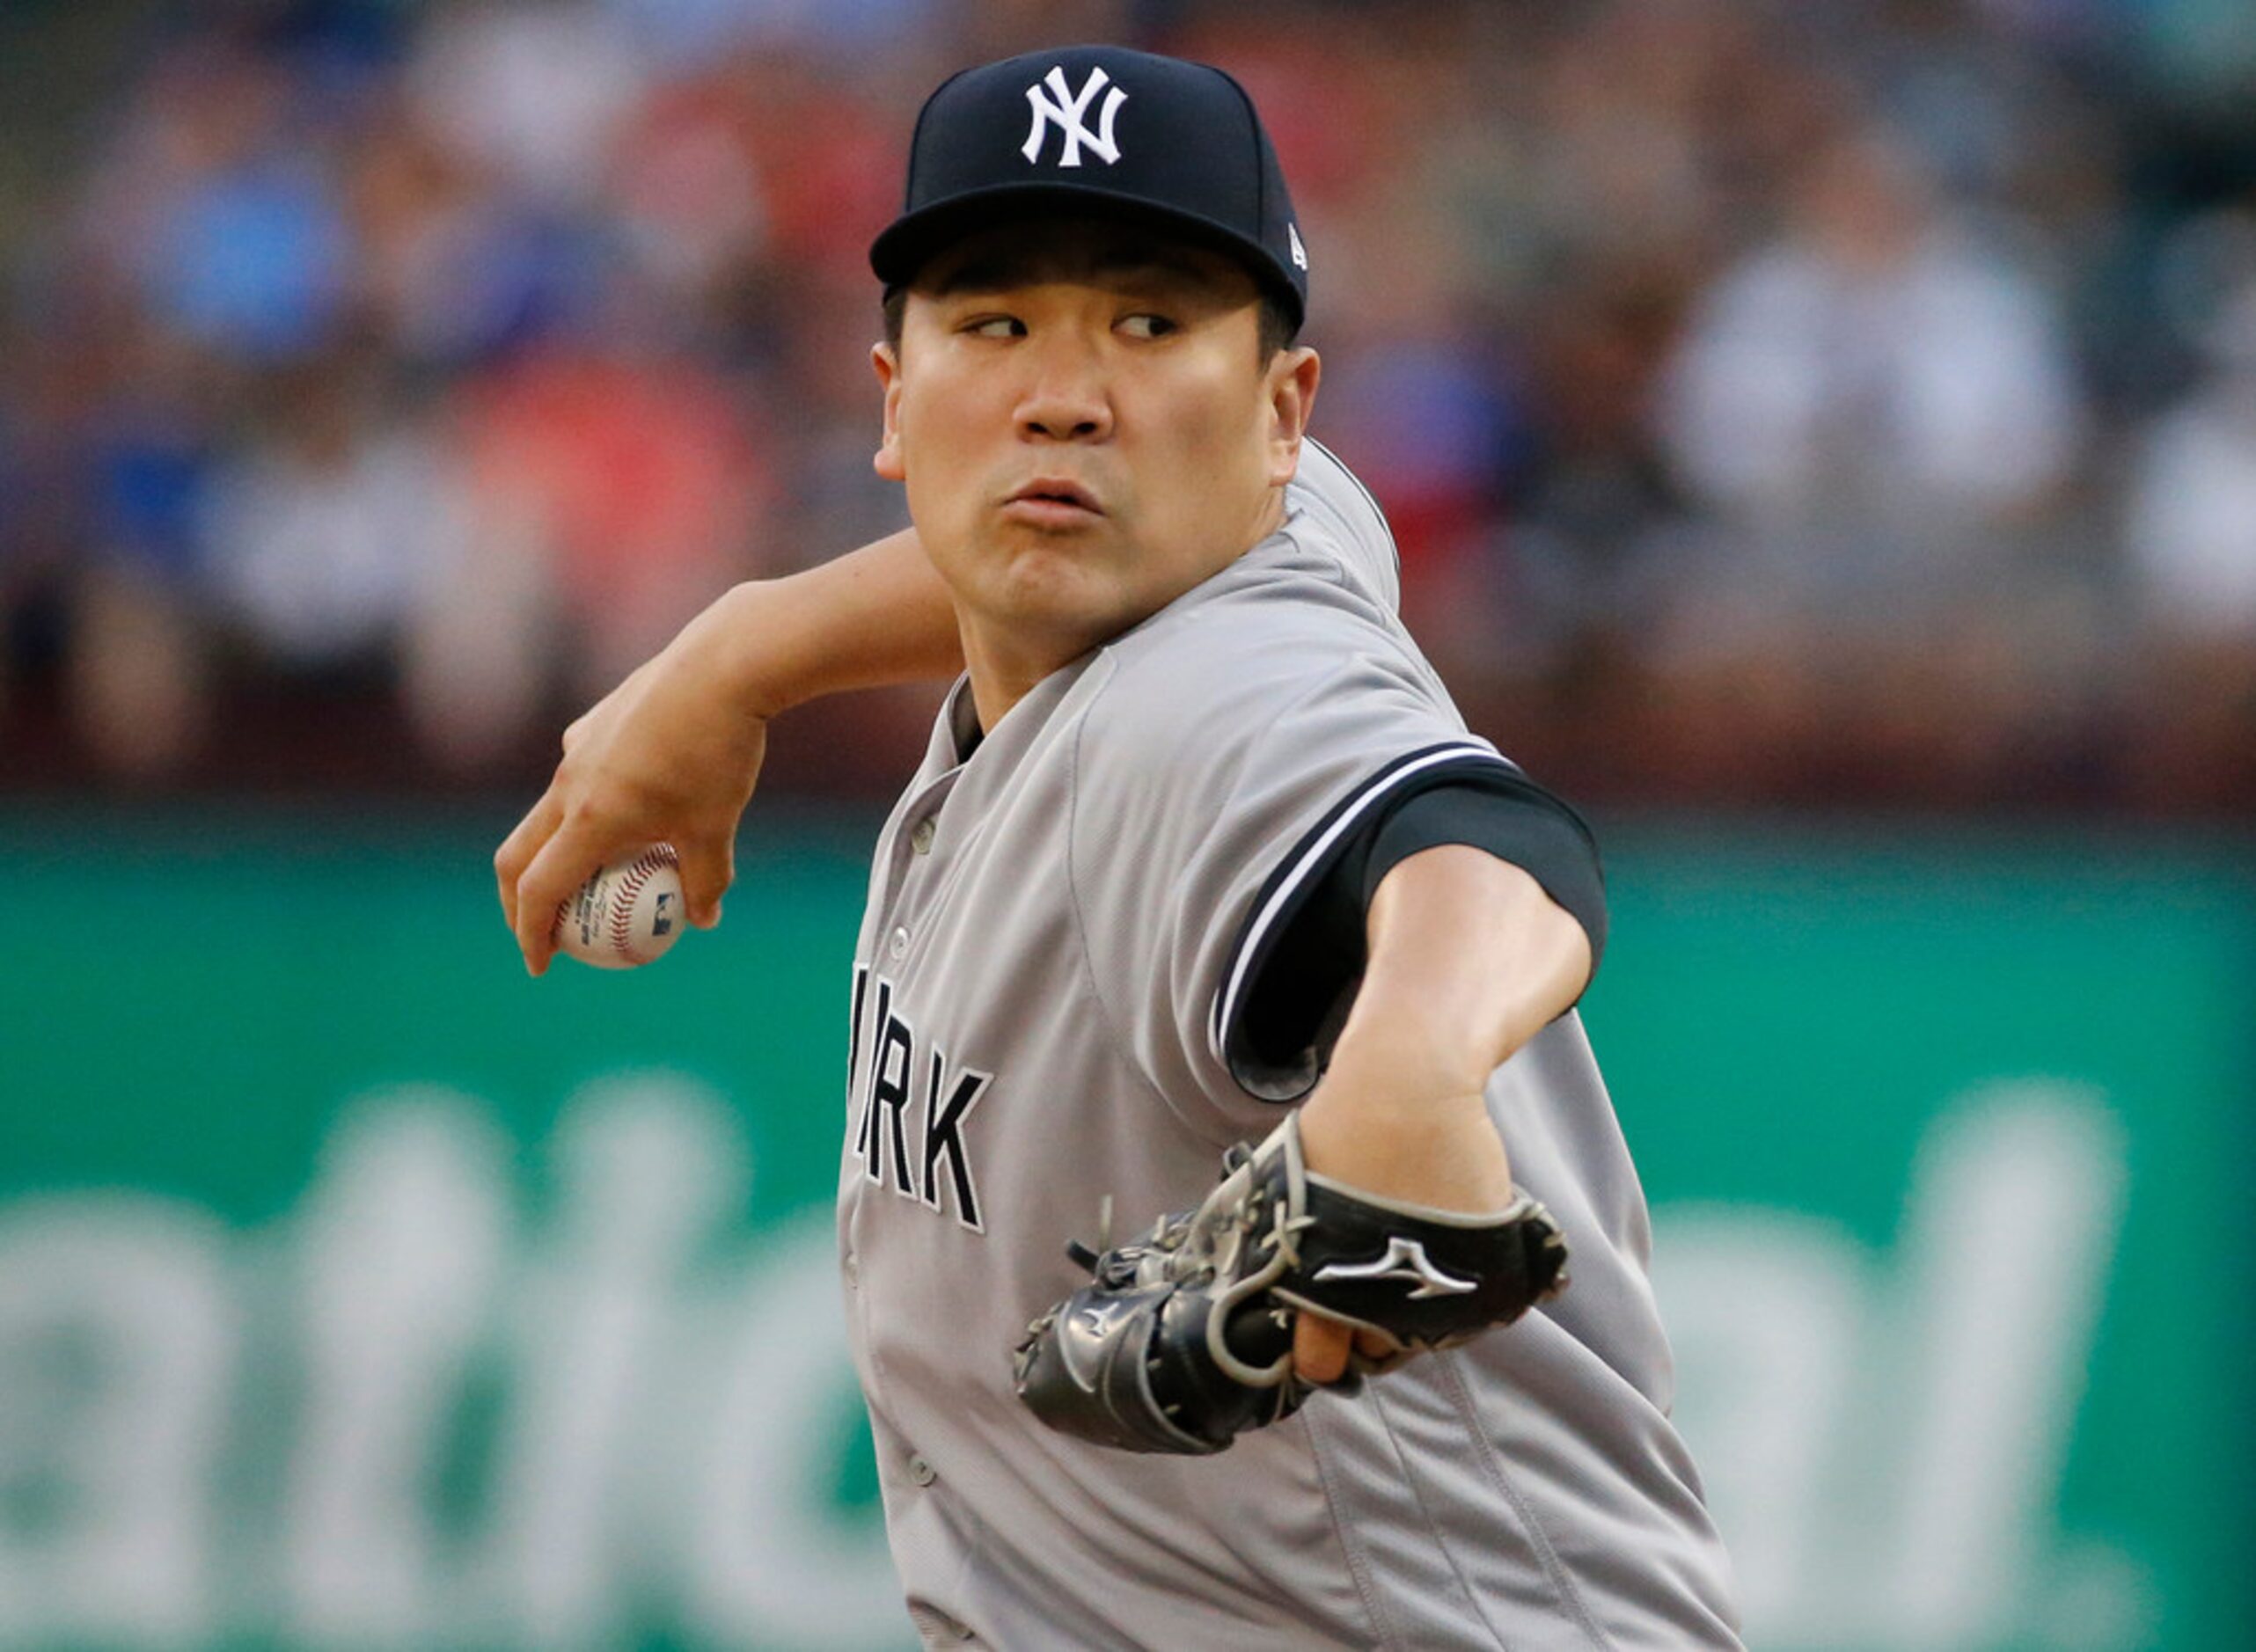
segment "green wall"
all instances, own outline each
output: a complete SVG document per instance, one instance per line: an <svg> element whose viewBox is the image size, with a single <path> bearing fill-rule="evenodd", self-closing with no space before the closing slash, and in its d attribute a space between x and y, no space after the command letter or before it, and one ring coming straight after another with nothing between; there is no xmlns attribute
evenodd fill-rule
<svg viewBox="0 0 2256 1652"><path fill-rule="evenodd" d="M222 811L141 816L20 810L0 820L17 924L0 975L0 1646L899 1645L866 1450L837 1326L825 1212L838 1156L846 982L868 827L755 826L724 926L641 973L524 975L497 917L488 856L507 820L401 821ZM2232 858L2180 846L1775 832L1615 834L1612 952L1584 1011L1656 1211L1656 1277L1679 1349L1680 1408L1742 1570L1752 1642L1767 1647L2223 1647L2256 1641L2251 1593L2251 1224L2241 1195L2256 1091L2256 904Z"/></svg>

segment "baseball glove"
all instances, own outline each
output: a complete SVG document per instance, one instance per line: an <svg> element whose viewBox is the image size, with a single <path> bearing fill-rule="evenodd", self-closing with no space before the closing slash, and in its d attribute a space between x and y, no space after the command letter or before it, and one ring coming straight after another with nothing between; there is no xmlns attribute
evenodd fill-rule
<svg viewBox="0 0 2256 1652"><path fill-rule="evenodd" d="M1164 1217L1141 1239L1098 1254L1070 1245L1094 1280L1035 1319L1014 1353L1016 1392L1044 1423L1064 1433L1129 1451L1206 1455L1225 1450L1239 1433L1291 1415L1310 1390L1292 1371L1294 1314L1306 1308L1383 1336L1390 1351L1376 1360L1358 1353L1344 1388L1425 1349L1447 1347L1510 1320L1566 1285L1564 1235L1545 1210L1524 1194L1498 1216L1461 1216L1368 1195L1305 1170L1296 1113L1254 1150L1239 1144L1225 1154L1223 1179L1196 1211Z"/></svg>

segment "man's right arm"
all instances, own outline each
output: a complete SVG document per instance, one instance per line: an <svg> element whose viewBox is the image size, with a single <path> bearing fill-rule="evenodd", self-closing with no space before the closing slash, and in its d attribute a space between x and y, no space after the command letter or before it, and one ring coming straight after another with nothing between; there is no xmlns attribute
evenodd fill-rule
<svg viewBox="0 0 2256 1652"><path fill-rule="evenodd" d="M707 928L719 920L721 898L732 880L734 834L759 775L768 720L788 707L838 691L949 676L962 668L960 642L949 595L909 529L798 574L734 587L565 731L563 757L546 792L495 854L502 907L532 974L542 974L551 959L553 912L598 866L656 841L670 842L678 852L691 920Z"/></svg>

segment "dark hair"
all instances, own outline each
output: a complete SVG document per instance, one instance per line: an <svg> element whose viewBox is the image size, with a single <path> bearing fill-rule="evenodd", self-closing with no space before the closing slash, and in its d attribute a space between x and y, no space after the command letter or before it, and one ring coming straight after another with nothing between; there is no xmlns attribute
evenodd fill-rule
<svg viewBox="0 0 2256 1652"><path fill-rule="evenodd" d="M1260 291L1257 321L1257 347L1260 362L1265 366L1278 352L1292 347L1299 331L1285 304L1265 287ZM897 355L901 341L908 287L897 285L885 290L883 305L885 343Z"/></svg>
<svg viewBox="0 0 2256 1652"><path fill-rule="evenodd" d="M1264 287L1259 301L1257 342L1260 360L1264 366L1279 352L1293 347L1298 335L1299 326L1284 303Z"/></svg>

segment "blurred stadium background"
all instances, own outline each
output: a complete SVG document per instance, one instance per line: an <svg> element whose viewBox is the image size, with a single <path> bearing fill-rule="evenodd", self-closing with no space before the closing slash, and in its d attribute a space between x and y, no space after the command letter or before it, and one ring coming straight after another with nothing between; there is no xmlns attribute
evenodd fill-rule
<svg viewBox="0 0 2256 1652"><path fill-rule="evenodd" d="M870 474L876 298L862 253L891 208L915 104L951 68L1051 41L1106 36L1223 62L1263 103L1303 211L1327 379L1316 428L1374 486L1397 528L1410 617L1478 727L1591 814L1610 853L1616 940L1586 1011L1649 1185L1690 1432L1740 1564L1753 1645L1802 1648L2235 1648L2256 1643L2255 1232L2243 1195L2256 1065L2256 16L2245 0L1494 0L1490 4L964 0L0 0L0 857L16 898L0 979L0 1646L86 1647L899 1646L868 1454L837 1330L827 1227L848 939L875 812L915 759L934 691L814 707L780 729L727 925L641 976L524 979L491 905L490 851L545 778L560 725L728 583L805 567L899 524L899 499Z"/></svg>

